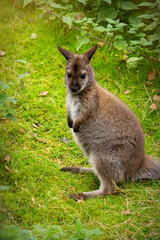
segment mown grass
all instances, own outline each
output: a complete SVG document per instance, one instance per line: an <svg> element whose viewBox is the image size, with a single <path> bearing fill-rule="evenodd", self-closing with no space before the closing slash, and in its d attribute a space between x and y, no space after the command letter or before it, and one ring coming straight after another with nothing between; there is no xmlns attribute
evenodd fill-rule
<svg viewBox="0 0 160 240"><path fill-rule="evenodd" d="M90 229L99 228L106 233L97 239L159 239L159 205L159 181L153 181L127 182L118 187L124 192L117 196L108 196L76 202L67 198L68 193L87 191L98 188L99 184L95 176L91 175L74 175L60 171L61 167L82 165L87 166L87 161L75 143L66 122L65 89L64 81L65 61L57 50L58 45L75 52L77 31L68 28L57 20L45 24L44 19L37 21L38 12L33 9L18 9L8 2L3 1L1 10L0 37L1 50L5 51L6 55L0 59L1 63L0 77L2 81L15 83L8 92L12 96L17 96L19 100L15 108L18 124L2 118L0 122L0 150L1 163L0 170L1 175L0 184L10 186L10 190L1 193L1 215L5 224L16 224L22 229L31 229L35 234L34 225L39 224L45 226L55 224L61 226L67 234L66 240L73 231L75 223L79 217L85 228ZM92 61L97 80L101 85L116 95L130 106L138 116L143 127L146 141L146 152L158 158L159 150L158 144L159 134L159 110L151 112L150 106L154 95L159 93L159 74L150 87L146 85L148 73L160 67L156 63L146 60L135 70L128 70L125 63L119 60L118 52L106 46L99 48ZM25 90L20 90L19 74L30 72L24 80ZM97 42L91 39L90 44L82 48L82 53ZM11 155L11 160L6 163L2 162L6 154ZM48 95L44 97L39 96L42 91L48 91ZM31 39L32 32L37 34L37 39ZM19 59L26 60L27 64L15 61ZM6 170L5 165L12 169L12 174ZM25 135L18 132L21 128L25 130ZM128 95L123 94L127 89L131 90ZM63 142L63 138L67 138L68 143ZM121 67L121 72L116 69ZM38 239L43 239L39 235Z"/></svg>

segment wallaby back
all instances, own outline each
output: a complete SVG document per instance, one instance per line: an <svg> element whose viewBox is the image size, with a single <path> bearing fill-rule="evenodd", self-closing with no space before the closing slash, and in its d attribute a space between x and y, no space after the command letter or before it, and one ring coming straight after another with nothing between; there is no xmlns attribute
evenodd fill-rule
<svg viewBox="0 0 160 240"><path fill-rule="evenodd" d="M131 109L127 105L112 94L100 86L95 80L94 72L91 66L90 61L98 46L94 46L83 55L75 55L72 53L59 47L59 51L64 55L67 60L66 74L65 76L67 91L67 102L68 108L67 112L68 124L72 131L76 142L82 149L88 158L93 170L100 180L100 188L96 191L81 193L73 196L76 198L82 198L84 199L101 195L113 193L115 184L130 179L134 180L147 178L152 179L160 179L160 164L154 161L144 153L144 138L142 129L138 119ZM82 167L79 172L83 171Z"/></svg>

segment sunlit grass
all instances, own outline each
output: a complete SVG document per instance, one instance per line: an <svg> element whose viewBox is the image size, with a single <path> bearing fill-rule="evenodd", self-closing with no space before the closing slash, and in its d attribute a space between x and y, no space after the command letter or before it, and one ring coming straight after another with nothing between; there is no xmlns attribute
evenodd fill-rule
<svg viewBox="0 0 160 240"><path fill-rule="evenodd" d="M20 228L33 230L35 224L50 225L55 224L61 226L70 235L78 218L82 221L85 228L90 229L99 228L106 233L99 239L158 239L159 221L159 181L142 181L134 183L128 182L118 187L124 192L117 196L109 196L77 202L67 198L68 193L93 190L99 187L98 181L94 175L76 175L60 172L61 167L70 165L74 166L79 165L87 166L87 161L74 142L66 121L65 88L64 81L65 61L57 50L58 45L75 52L76 46L76 37L78 33L74 30L69 30L61 23L56 21L45 23L43 19L37 23L37 12L33 10L14 9L7 6L3 8L3 18L0 24L1 28L0 38L1 50L5 51L6 55L0 59L1 63L0 77L2 81L15 83L9 91L10 96L17 96L19 100L15 108L15 112L18 119L18 124L2 118L0 126L0 154L2 162L1 167L1 184L11 186L10 190L1 193L1 211L4 223L17 224ZM146 141L146 152L158 158L159 120L159 115L158 111L151 112L150 106L154 95L159 94L158 90L160 77L158 76L151 86L146 85L148 73L159 66L154 63L146 61L135 70L128 70L124 62L119 60L118 53L108 47L109 46L99 47L92 61L97 80L100 84L126 102L137 114L143 127ZM30 73L24 80L25 90L20 90L19 74ZM97 42L92 39L89 45L82 48L82 53ZM6 154L11 155L11 160L5 164L3 160ZM42 91L48 91L48 95L44 97L39 96ZM32 32L37 34L37 39L31 39ZM19 59L26 60L27 64L15 61ZM11 169L12 173L8 172L4 167L6 165ZM20 128L26 130L25 135L19 132ZM67 138L70 142L64 143L63 138ZM130 93L126 96L124 92L129 89ZM121 67L121 73L117 68Z"/></svg>

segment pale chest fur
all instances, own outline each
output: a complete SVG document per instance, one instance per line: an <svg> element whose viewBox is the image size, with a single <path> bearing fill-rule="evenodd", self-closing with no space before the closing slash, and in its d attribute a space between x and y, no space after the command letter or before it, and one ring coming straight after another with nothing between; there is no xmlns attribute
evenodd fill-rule
<svg viewBox="0 0 160 240"><path fill-rule="evenodd" d="M69 94L68 93L66 99L68 107L70 112L71 118L73 122L74 123L79 114L81 110L81 106L78 96L73 96ZM75 140L75 141L77 144L84 152L85 154L85 149L83 148L81 143L79 139L79 134L75 133L72 128L72 134Z"/></svg>
<svg viewBox="0 0 160 240"><path fill-rule="evenodd" d="M70 111L71 118L74 124L76 118L77 118L79 114L81 109L81 105L78 97L77 96L73 96L69 94L68 94L66 99L67 101L68 106Z"/></svg>

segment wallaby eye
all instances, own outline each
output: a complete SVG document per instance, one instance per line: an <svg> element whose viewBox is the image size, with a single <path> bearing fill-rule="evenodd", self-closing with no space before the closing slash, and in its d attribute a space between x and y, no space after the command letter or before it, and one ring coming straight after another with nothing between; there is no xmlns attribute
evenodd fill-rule
<svg viewBox="0 0 160 240"><path fill-rule="evenodd" d="M69 72L68 74L68 78L71 78L71 74Z"/></svg>
<svg viewBox="0 0 160 240"><path fill-rule="evenodd" d="M86 75L85 74L81 74L81 79L84 79Z"/></svg>

